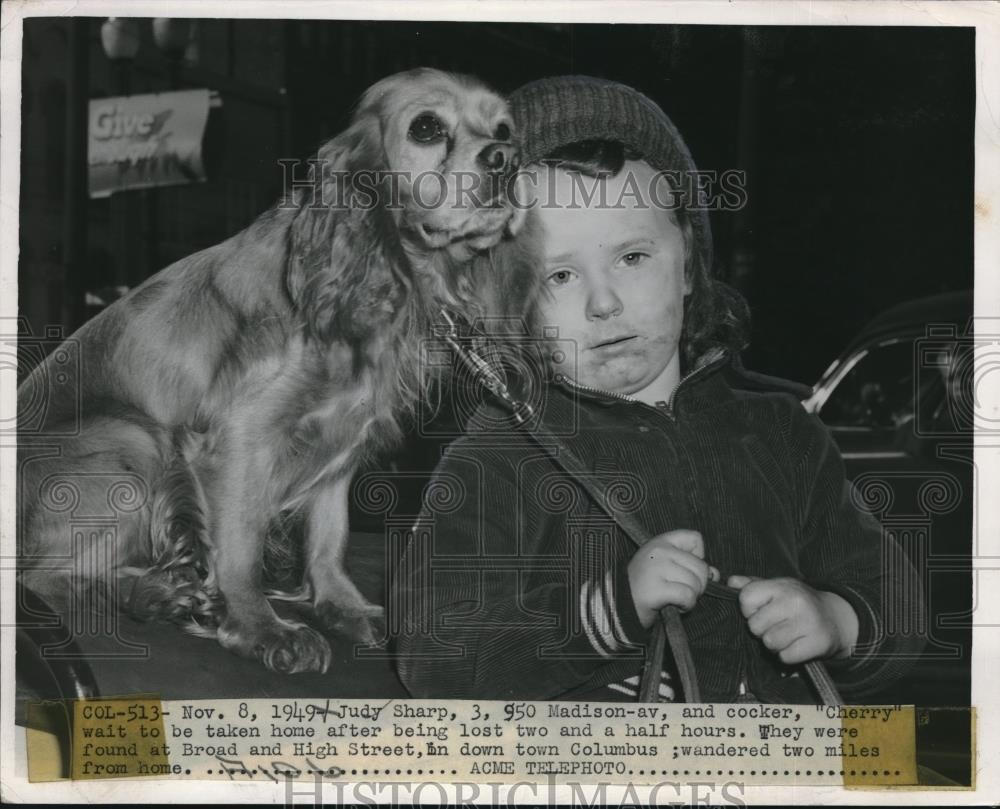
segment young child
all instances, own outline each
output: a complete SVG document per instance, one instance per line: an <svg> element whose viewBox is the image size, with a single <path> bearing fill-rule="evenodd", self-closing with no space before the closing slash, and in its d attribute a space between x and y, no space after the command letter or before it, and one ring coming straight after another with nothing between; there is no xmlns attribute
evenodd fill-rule
<svg viewBox="0 0 1000 809"><path fill-rule="evenodd" d="M539 410L542 421L620 495L618 507L630 510L652 539L638 550L535 443L512 427L501 406L486 404L469 420L468 434L448 447L434 481L452 495L425 509L399 567L389 607L403 627L396 639L398 674L414 697L634 700L650 629L664 605L681 608L704 701L816 701L794 665L824 659L846 699L855 701L885 686L920 645L911 632L920 602L913 572L868 514L854 506L838 452L821 423L805 413L789 384L744 372L737 356L743 346L744 305L736 293L711 279L712 247L708 216L675 193L695 166L679 133L657 104L628 87L595 78L563 77L537 81L518 90L511 99L531 177L533 211L544 241L535 334L544 339L550 374ZM665 660L660 695L670 699L676 683ZM729 585L730 599L705 592L710 578ZM890 593L899 622L887 627L885 602Z"/></svg>

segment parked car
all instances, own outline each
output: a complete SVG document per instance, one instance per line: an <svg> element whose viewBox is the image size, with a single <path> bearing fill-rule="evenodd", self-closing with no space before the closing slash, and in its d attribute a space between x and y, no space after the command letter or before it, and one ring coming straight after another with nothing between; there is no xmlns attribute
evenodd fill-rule
<svg viewBox="0 0 1000 809"><path fill-rule="evenodd" d="M973 500L975 480L973 461L974 392L972 375L975 338L972 328L973 298L971 290L919 299L893 307L871 321L827 369L804 404L828 425L841 451L858 501L880 518L885 534L894 538L921 572L927 607L918 627L929 639L925 651L904 682L885 691L886 703L912 702L920 706L969 706L972 608ZM903 617L892 609L894 599L908 596L889 587L884 596L890 632Z"/></svg>

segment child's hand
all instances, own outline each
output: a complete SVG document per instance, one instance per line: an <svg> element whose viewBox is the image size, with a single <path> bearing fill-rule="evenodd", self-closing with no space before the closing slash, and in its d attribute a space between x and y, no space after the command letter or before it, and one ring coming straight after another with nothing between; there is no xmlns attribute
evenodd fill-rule
<svg viewBox="0 0 1000 809"><path fill-rule="evenodd" d="M796 664L819 658L848 657L857 639L858 619L852 607L841 597L833 593L815 590L799 580L790 578L758 579L746 576L731 576L726 584L740 590L739 599L742 612L747 619L750 631L757 637L786 664Z"/></svg>
<svg viewBox="0 0 1000 809"><path fill-rule="evenodd" d="M701 533L690 530L673 530L652 538L635 553L628 565L629 580L636 611L643 626L647 628L653 624L660 609L669 604L684 610L691 609L705 589L709 578L718 578L718 572L704 562L704 546Z"/></svg>

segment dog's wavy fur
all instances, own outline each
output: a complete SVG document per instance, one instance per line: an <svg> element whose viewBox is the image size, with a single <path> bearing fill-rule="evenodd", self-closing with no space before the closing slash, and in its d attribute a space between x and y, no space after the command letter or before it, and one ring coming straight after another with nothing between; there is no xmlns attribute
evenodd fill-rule
<svg viewBox="0 0 1000 809"><path fill-rule="evenodd" d="M404 169L386 151L394 104L444 93L454 103L480 106L470 113L470 132L507 113L502 101L471 79L421 69L385 79L365 93L349 128L322 148L310 181L232 238L169 266L86 324L73 338L82 359L74 395L50 400L42 423L20 436L19 521L25 582L46 595L67 587L55 559L77 559L74 588L113 577L120 600L139 618L176 621L278 671L326 670L331 656L328 640L309 626L277 617L266 597L262 572L265 540L296 520L305 526L303 598L310 597L325 627L371 643L382 609L365 601L341 566L347 534L347 495L352 473L367 459L400 441L405 416L427 395L433 376L419 352L444 306L472 321L479 316L523 316L533 297L533 241L530 232L488 254L448 246L432 249L419 240L401 212L383 204L359 204L360 189L343 179L361 170ZM115 517L114 559L101 569L82 571L79 561L93 555L95 538L72 539L74 517L110 513ZM50 357L19 388L19 407L35 399L57 372ZM486 212L484 222L495 228L497 212ZM496 236L511 224L508 210ZM493 131L476 134L488 143Z"/></svg>

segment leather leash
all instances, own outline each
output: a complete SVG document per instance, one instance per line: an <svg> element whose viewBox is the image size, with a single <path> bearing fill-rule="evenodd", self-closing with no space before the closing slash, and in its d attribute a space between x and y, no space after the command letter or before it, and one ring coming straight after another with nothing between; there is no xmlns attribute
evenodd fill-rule
<svg viewBox="0 0 1000 809"><path fill-rule="evenodd" d="M606 487L596 481L589 470L563 441L542 426L539 419L533 429L525 429L535 414L529 403L514 398L500 375L476 353L465 348L458 340L456 323L443 309L442 314L449 328L442 337L471 372L475 381L484 386L510 410L518 428L541 448L558 467L586 491L588 495L622 530L638 548L650 538L636 519L627 513L617 513L611 508ZM637 699L641 702L658 702L661 670L665 647L669 646L678 674L682 693L686 702L702 702L693 659L678 608L668 605L659 612L660 620L655 626L651 642L647 644L644 668ZM809 661L802 666L823 704L840 705L842 700L831 678L820 661ZM724 597L735 597L735 590L710 582L707 588Z"/></svg>

